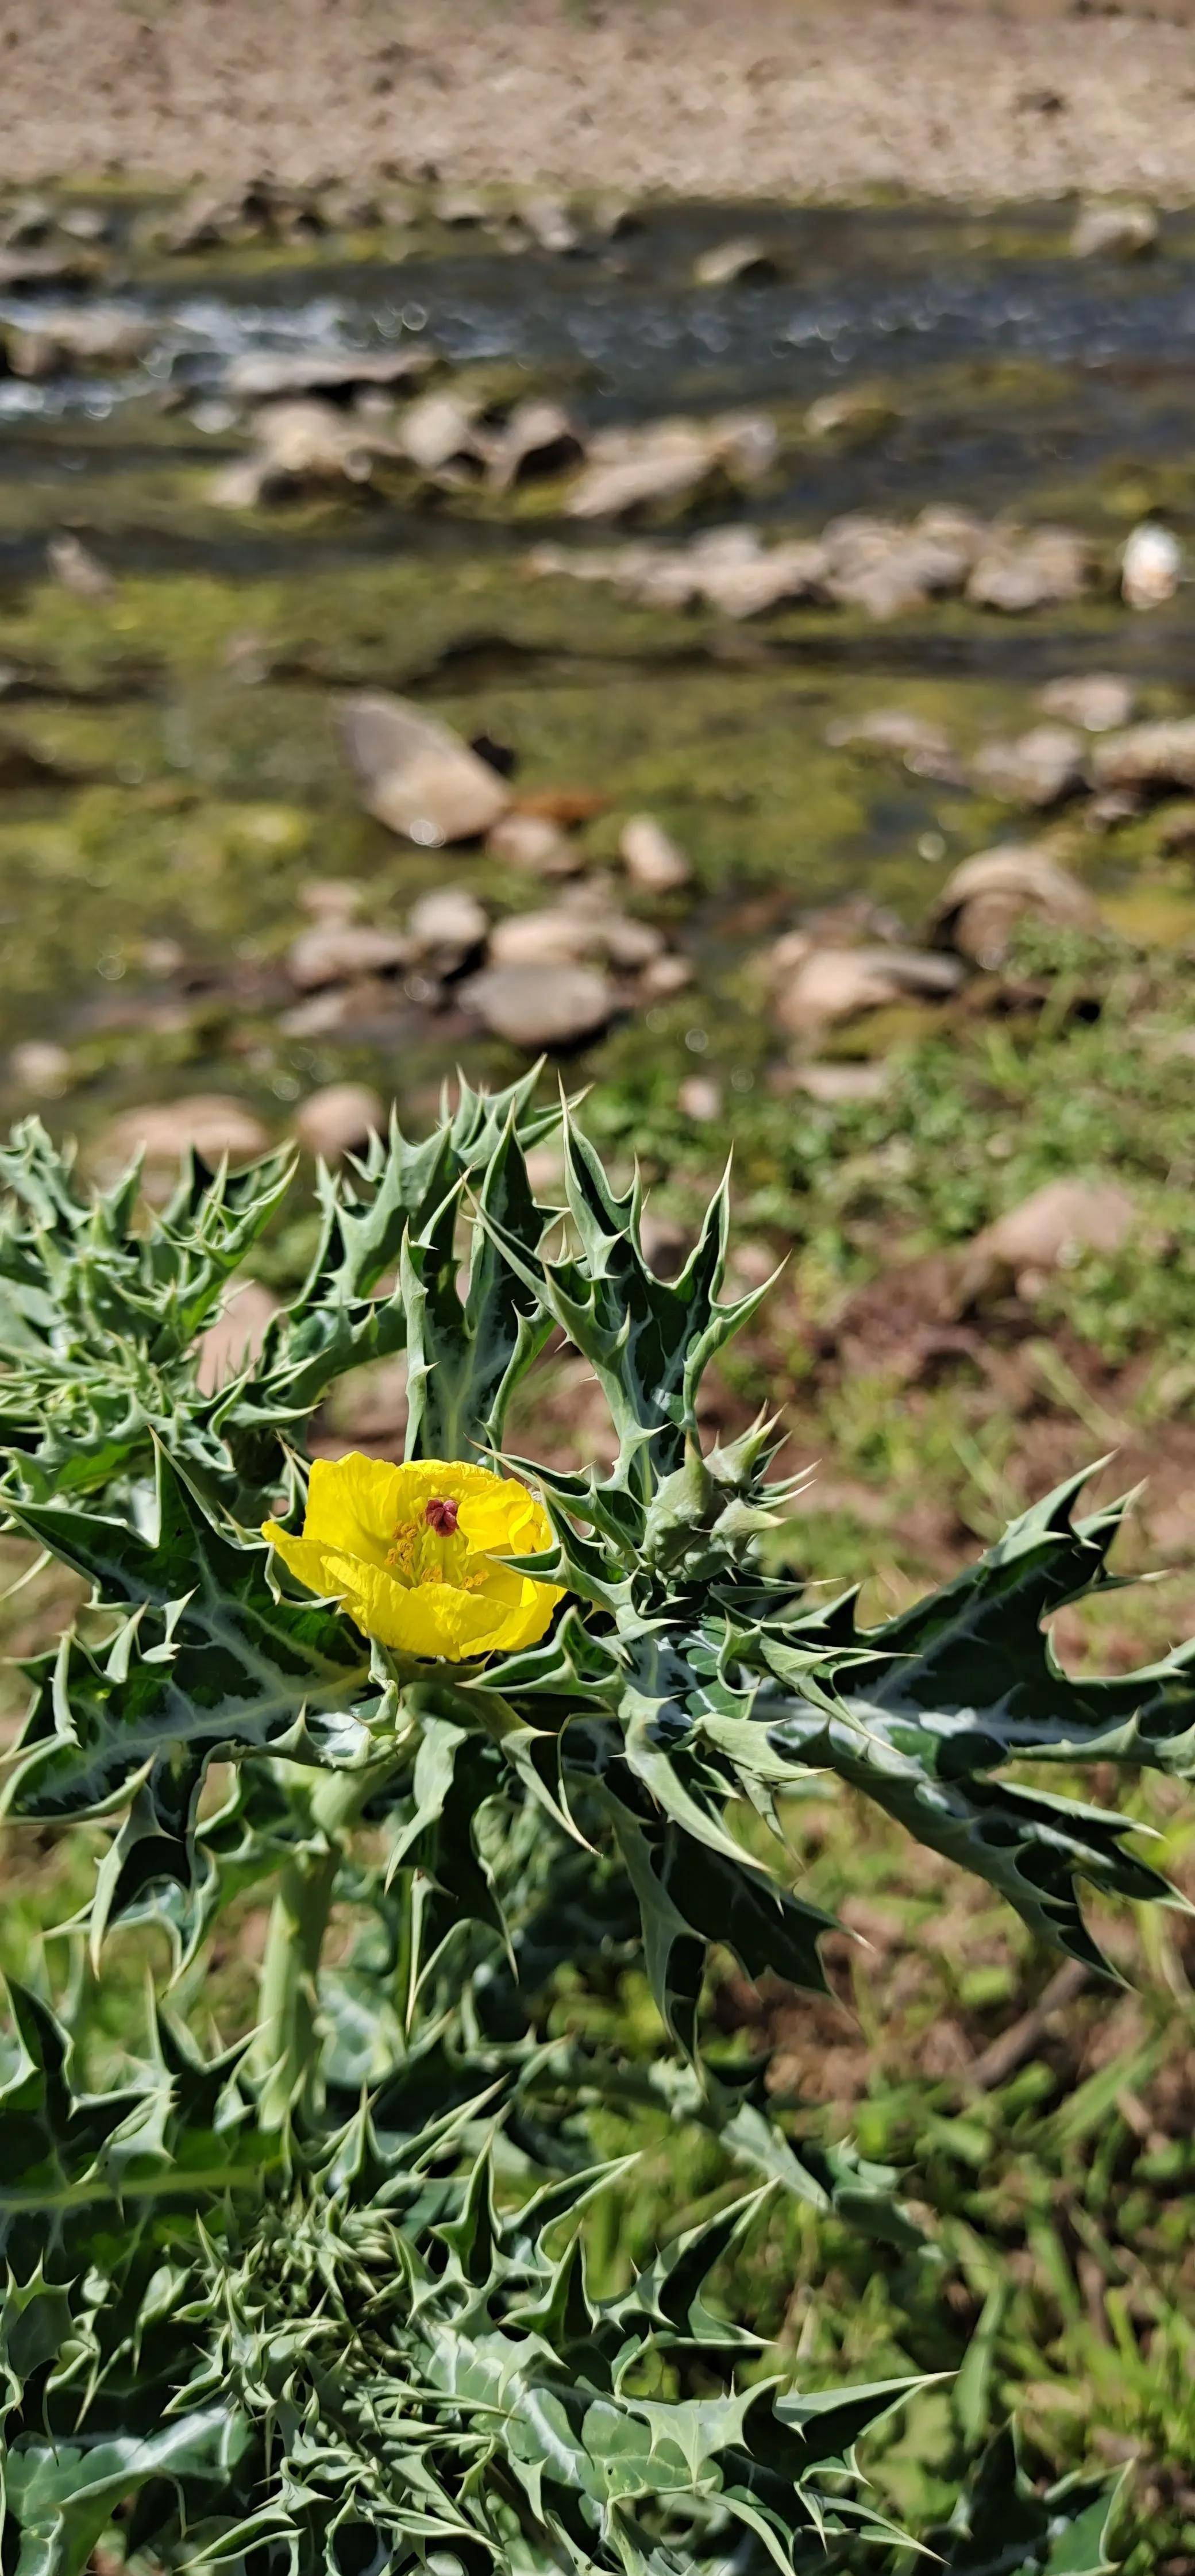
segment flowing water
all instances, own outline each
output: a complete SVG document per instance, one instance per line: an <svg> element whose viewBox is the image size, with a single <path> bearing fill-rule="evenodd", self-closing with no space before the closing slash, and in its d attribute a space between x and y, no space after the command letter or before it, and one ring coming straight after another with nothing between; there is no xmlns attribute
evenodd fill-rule
<svg viewBox="0 0 1195 2576"><path fill-rule="evenodd" d="M726 1055L749 1082L767 1054L744 959L812 908L864 895L916 934L948 869L968 851L1027 827L988 796L827 742L842 721L893 704L944 724L962 750L1034 722L1034 692L1051 676L1111 668L1137 685L1145 711L1184 711L1195 682L1195 622L1186 592L1153 615L1126 611L1109 577L1085 600L1011 619L936 600L890 620L793 606L752 622L634 607L604 587L528 577L532 544L617 542L626 531L576 529L551 482L506 496L355 487L234 512L212 497L218 471L246 451L247 431L225 381L238 357L423 345L469 379L553 395L582 429L759 406L781 430L777 469L748 491L691 508L679 533L740 518L804 534L845 510L907 516L930 502L1069 523L1090 535L1107 567L1134 521L1161 510L1181 533L1195 514L1195 215L1173 219L1154 258L1123 264L1072 258L1062 209L1031 207L990 220L961 211L656 208L611 240L594 233L566 257L478 229L416 224L401 248L367 236L168 254L148 242L145 206L117 203L95 282L31 285L0 295L0 328L35 328L48 306L113 303L154 325L149 353L121 372L0 377L0 909L5 923L7 1040L63 1043L52 1115L82 1128L116 1104L204 1086L244 1091L277 1120L299 1093L348 1070L413 1095L455 1059L507 1069L459 1011L396 992L377 1023L312 1037L288 1034L282 965L311 879L356 880L372 917L399 918L415 892L449 877L504 907L542 896L481 853L415 854L360 813L331 722L337 690L366 683L420 696L466 733L504 747L521 794L556 790L594 801L585 847L596 865L611 860L627 812L655 812L693 858L696 894L664 909L696 972L691 993L604 1041L587 1069L614 1075L645 1047L665 1068ZM1078 849L1116 903L1189 927L1189 870L1134 824ZM702 252L748 231L772 253L776 274L712 289L692 282ZM809 404L849 387L875 390L875 419L857 435L814 439L802 427ZM47 566L47 541L77 537L107 578L86 596ZM15 1074L4 1106L27 1105Z"/></svg>

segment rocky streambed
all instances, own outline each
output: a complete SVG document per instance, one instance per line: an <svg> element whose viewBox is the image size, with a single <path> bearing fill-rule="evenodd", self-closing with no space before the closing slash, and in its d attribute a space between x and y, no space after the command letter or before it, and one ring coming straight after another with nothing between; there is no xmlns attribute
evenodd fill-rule
<svg viewBox="0 0 1195 2576"><path fill-rule="evenodd" d="M137 1136L240 1151L287 1129L331 1155L359 1143L393 1097L415 1119L454 1063L499 1076L546 1048L625 1101L654 1101L703 1154L778 1101L858 1102L887 1088L894 1047L1038 1002L1007 970L1020 923L1180 952L1195 936L1195 635L1186 558L1195 505L1189 398L1195 361L1195 215L1030 207L1003 214L642 206L404 186L286 190L268 183L170 200L62 190L0 208L0 884L6 936L4 1114L37 1106L109 1162Z"/></svg>

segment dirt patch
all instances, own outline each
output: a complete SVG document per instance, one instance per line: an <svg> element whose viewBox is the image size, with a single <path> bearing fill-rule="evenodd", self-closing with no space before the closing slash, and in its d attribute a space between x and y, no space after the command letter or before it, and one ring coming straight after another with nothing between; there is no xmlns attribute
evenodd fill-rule
<svg viewBox="0 0 1195 2576"><path fill-rule="evenodd" d="M332 172L427 171L457 180L848 200L875 189L948 197L1024 199L1077 189L1144 189L1175 200L1190 198L1195 143L1188 6L1119 7L1110 0L1021 0L1021 6L873 6L852 16L849 45L829 0L797 10L786 0L755 0L734 14L714 0L647 6L612 0L566 9L547 0L443 10L424 0L384 13L364 0L292 0L278 13L249 0L194 0L170 9L157 0L63 0L55 11L14 0L4 10L0 129L6 172L16 179L105 166L146 176L236 178L266 169L295 182Z"/></svg>

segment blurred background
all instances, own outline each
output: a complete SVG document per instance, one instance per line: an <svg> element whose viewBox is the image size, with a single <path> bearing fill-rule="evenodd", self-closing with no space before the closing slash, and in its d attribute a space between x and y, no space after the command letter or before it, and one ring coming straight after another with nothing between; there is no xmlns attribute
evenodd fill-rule
<svg viewBox="0 0 1195 2576"><path fill-rule="evenodd" d="M0 893L5 959L0 1112L72 1135L97 1179L143 1148L152 1193L187 1145L240 1160L293 1137L307 1192L203 1355L214 1378L246 1350L305 1266L319 1156L335 1165L391 1116L418 1132L457 1066L500 1083L543 1055L620 1171L643 1169L653 1258L670 1270L732 1151L737 1286L783 1277L710 1396L710 1433L782 1403L793 1465L818 1464L784 1548L817 1583L865 1579L865 1609L885 1615L990 1543L1011 1515L1095 1457L1094 1501L1146 1478L1118 1563L1165 1576L1056 1619L1055 1650L1069 1664L1125 1671L1195 1630L1195 1012L1195 206L1195 65L1188 12L1088 0L1021 8L723 6L257 8L251 0L87 0L49 12L0 4ZM1131 2470L1121 2539L1133 2576L1193 2571L1191 1930L1182 1913L1099 1926L1128 1983L1110 1996L1035 1948L1021 1925L843 1796L810 1800L793 1829L803 1892L839 1912L830 2002L724 1981L726 2031L756 2036L820 2133L905 2165L932 2222L933 2259L791 2219L752 2287L763 2325L818 2375L968 2366L911 2412L875 2472L923 2526L948 2503L961 2458L1016 2406L1035 2467ZM391 1366L338 1388L320 1444L402 1454L405 1388ZM71 1892L28 1848L8 1856L0 1958L15 1968ZM603 1428L581 1371L562 1363L526 1444L561 1460L597 1455ZM1134 1794L1160 1863L1195 1890L1190 1797L1157 1781ZM649 2140L632 2231L646 2244L704 2184ZM3 1609L10 1655L54 1634L63 1599L41 1575ZM212 1962L211 2009L236 2015L236 1959ZM617 2006L650 2051L651 2004L635 1990Z"/></svg>

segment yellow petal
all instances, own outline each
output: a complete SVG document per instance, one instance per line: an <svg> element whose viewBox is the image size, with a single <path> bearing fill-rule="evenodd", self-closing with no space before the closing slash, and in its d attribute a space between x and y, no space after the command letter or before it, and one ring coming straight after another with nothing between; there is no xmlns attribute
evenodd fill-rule
<svg viewBox="0 0 1195 2576"><path fill-rule="evenodd" d="M404 1512L399 1483L405 1471L393 1463L352 1452L336 1461L317 1459L312 1465L303 1535L308 1539L340 1548L380 1567L393 1543L396 1527Z"/></svg>
<svg viewBox="0 0 1195 2576"><path fill-rule="evenodd" d="M490 1653L508 1611L504 1605L444 1584L426 1584L405 1588L371 1567L357 1568L358 1585L348 1606L351 1615L369 1636L422 1659L457 1661Z"/></svg>
<svg viewBox="0 0 1195 2576"><path fill-rule="evenodd" d="M558 1587L524 1579L522 1603L512 1606L504 1615L500 1628L492 1638L488 1651L515 1651L540 1639L546 1632L557 1604L565 1595Z"/></svg>
<svg viewBox="0 0 1195 2576"><path fill-rule="evenodd" d="M275 1520L269 1520L262 1525L262 1535L268 1539L293 1574L313 1593L327 1597L336 1597L339 1587L328 1578L329 1553L323 1543L287 1530Z"/></svg>
<svg viewBox="0 0 1195 2576"><path fill-rule="evenodd" d="M501 1561L502 1556L539 1553L553 1541L546 1513L522 1485L467 1462L424 1460L400 1466L354 1453L343 1459L313 1463L305 1523L301 1536L270 1520L262 1530L299 1581L316 1594L337 1599L364 1634L422 1659L458 1661L523 1646L542 1637L563 1594L559 1588L516 1573ZM450 1541L438 1552L441 1580L400 1582L385 1561L402 1523L421 1524L427 1502L435 1496L454 1497L460 1505L460 1541ZM468 1565L470 1588L451 1578Z"/></svg>
<svg viewBox="0 0 1195 2576"><path fill-rule="evenodd" d="M553 1532L546 1511L518 1481L489 1477L485 1489L460 1501L459 1525L466 1536L471 1552L509 1555L533 1555L553 1547Z"/></svg>

